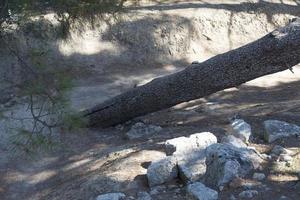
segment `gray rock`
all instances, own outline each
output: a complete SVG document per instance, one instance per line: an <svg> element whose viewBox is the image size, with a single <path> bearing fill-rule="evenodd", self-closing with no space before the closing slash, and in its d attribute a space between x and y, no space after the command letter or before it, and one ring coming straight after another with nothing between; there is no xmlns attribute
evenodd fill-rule
<svg viewBox="0 0 300 200"><path fill-rule="evenodd" d="M242 119L236 119L232 121L231 125L234 131L234 135L238 138L240 138L242 141L247 143L248 142L251 135L252 135L251 126L246 122Z"/></svg>
<svg viewBox="0 0 300 200"><path fill-rule="evenodd" d="M279 145L275 145L272 150L271 152L271 156L277 160L278 161L284 162L288 162L293 160L293 157L291 156L293 153L293 152Z"/></svg>
<svg viewBox="0 0 300 200"><path fill-rule="evenodd" d="M254 173L252 178L256 180L257 180L261 181L265 179L265 177L266 177L264 173Z"/></svg>
<svg viewBox="0 0 300 200"><path fill-rule="evenodd" d="M229 200L236 200L236 198L232 193L229 198Z"/></svg>
<svg viewBox="0 0 300 200"><path fill-rule="evenodd" d="M222 176L220 176L220 177L217 184L219 187L222 186L226 185L228 183L236 177L238 176L241 166L238 161L234 160L227 160L222 168L223 172Z"/></svg>
<svg viewBox="0 0 300 200"><path fill-rule="evenodd" d="M188 183L197 181L201 179L205 173L206 171L206 159L205 155L206 155L204 150L200 150L202 151L197 151L191 152L191 153L184 156L181 156L179 160L178 158L178 165L179 175L182 181L183 180L186 184Z"/></svg>
<svg viewBox="0 0 300 200"><path fill-rule="evenodd" d="M224 136L221 141L221 143L228 144L230 144L236 147L241 148L247 148L247 145L240 139L232 135L227 135L229 136Z"/></svg>
<svg viewBox="0 0 300 200"><path fill-rule="evenodd" d="M193 134L188 137L181 137L172 139L166 141L165 146L167 155L173 155L177 159L180 178L186 183L197 181L205 174L206 170L206 162L205 164L206 157L205 150L208 146L212 144L217 143L217 139L213 133L206 132L199 133Z"/></svg>
<svg viewBox="0 0 300 200"><path fill-rule="evenodd" d="M260 164L263 160L254 150L246 148L238 148L233 146L229 144L221 144L217 143L219 144L214 144L208 147L206 151L206 162L207 168L206 172L204 176L204 180L206 184L217 188L223 186L227 184L237 177L243 177L248 174L251 170L260 168Z"/></svg>
<svg viewBox="0 0 300 200"><path fill-rule="evenodd" d="M207 187L203 184L199 182L194 182L196 183L189 184L187 188L187 192L190 197L194 200L217 200L218 198L218 192L212 189Z"/></svg>
<svg viewBox="0 0 300 200"><path fill-rule="evenodd" d="M273 142L278 139L293 136L299 136L300 134L300 127L294 124L292 124L285 122L277 120L266 120L268 121L264 121L264 126L266 131L265 135L265 139L270 143Z"/></svg>
<svg viewBox="0 0 300 200"><path fill-rule="evenodd" d="M150 195L151 194L149 194L146 192L139 192L137 195L137 200L151 200L152 199Z"/></svg>
<svg viewBox="0 0 300 200"><path fill-rule="evenodd" d="M239 195L240 198L246 199L250 199L257 195L258 195L258 191L254 190L248 190L241 192Z"/></svg>
<svg viewBox="0 0 300 200"><path fill-rule="evenodd" d="M124 197L126 197L124 193L108 193L106 194L105 194L97 196L96 200L122 200L126 198Z"/></svg>
<svg viewBox="0 0 300 200"><path fill-rule="evenodd" d="M150 163L152 164L147 168L147 175L149 186L151 187L165 183L169 181L170 181L178 176L177 161L175 157L169 156L163 159L155 162Z"/></svg>
<svg viewBox="0 0 300 200"><path fill-rule="evenodd" d="M182 155L190 152L191 151L204 149L210 145L216 143L217 143L217 139L215 135L209 132L200 132L202 133L197 133L193 134L188 137L180 137L168 140L165 143L165 150L167 155Z"/></svg>
<svg viewBox="0 0 300 200"><path fill-rule="evenodd" d="M278 156L282 154L287 154L288 155L292 153L292 152L287 149L286 149L283 147L279 145L275 145L272 150L271 153L277 155Z"/></svg>
<svg viewBox="0 0 300 200"><path fill-rule="evenodd" d="M130 139L135 139L143 137L149 137L157 133L163 129L159 126L151 125L147 125L141 122L137 122L139 123L134 124L131 128L126 134L126 136Z"/></svg>

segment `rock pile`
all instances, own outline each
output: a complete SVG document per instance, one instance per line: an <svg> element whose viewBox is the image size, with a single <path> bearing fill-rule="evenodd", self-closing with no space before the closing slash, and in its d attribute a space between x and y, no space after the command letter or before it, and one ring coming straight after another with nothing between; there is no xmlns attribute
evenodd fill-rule
<svg viewBox="0 0 300 200"><path fill-rule="evenodd" d="M147 177L148 183L151 189L150 194L146 192L139 192L136 199L143 200L152 200L151 196L160 193L160 187L166 188L164 184L168 185L171 182L177 179L181 179L185 185L188 199L201 200L217 200L219 195L217 191L222 191L225 187L234 188L243 188L246 190L239 193L237 197L232 194L230 199L252 199L260 193L252 187L259 184L262 188L267 186L261 183L266 179L266 175L260 172L262 163L266 160L270 159L280 162L291 162L293 152L278 145L275 145L269 155L259 153L252 147L248 147L247 143L252 136L251 126L242 119L234 119L231 124L233 130L233 134L224 136L219 144L216 136L210 132L204 132L192 134L188 137L181 137L175 138L165 141L165 149L166 157L158 161L152 162L147 170ZM300 127L296 125L276 120L268 120L264 122L266 139L269 143L281 138L300 135ZM160 131L160 127L150 126L140 123L136 123L126 135L132 139L138 138L142 135L150 136ZM102 200L111 199L120 200L125 198L124 193L111 193L98 196L96 200ZM246 175L248 177L252 174L252 180L246 179Z"/></svg>
<svg viewBox="0 0 300 200"><path fill-rule="evenodd" d="M258 169L263 161L262 156L258 154L254 149L248 148L246 144L240 139L232 135L226 136L222 139L222 143L217 143L217 139L215 135L209 132L191 134L190 137L180 137L165 141L165 151L168 156L164 159L158 162L153 162L149 167L147 173L148 180L150 187L156 185L170 181L171 179L180 178L187 186L187 192L192 199L203 199L212 200L218 198L218 193L214 190L222 188L228 184L234 179L238 177L243 177L253 170ZM175 176L177 171L179 175ZM177 166L178 171L175 170ZM207 185L212 188L204 186Z"/></svg>

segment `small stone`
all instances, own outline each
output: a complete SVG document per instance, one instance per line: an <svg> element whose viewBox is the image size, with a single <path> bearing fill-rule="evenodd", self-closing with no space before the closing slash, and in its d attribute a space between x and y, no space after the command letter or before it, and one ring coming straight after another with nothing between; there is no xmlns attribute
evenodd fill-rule
<svg viewBox="0 0 300 200"><path fill-rule="evenodd" d="M221 143L225 143L230 144L236 147L241 148L247 148L247 145L240 139L232 135L228 135L228 136L223 137L221 141Z"/></svg>
<svg viewBox="0 0 300 200"><path fill-rule="evenodd" d="M121 131L124 130L124 126L120 124L114 127L116 128L116 129Z"/></svg>
<svg viewBox="0 0 300 200"><path fill-rule="evenodd" d="M190 197L194 200L217 200L218 198L218 192L212 189L207 187L203 184L199 182L194 182L196 183L189 184L187 188L187 191Z"/></svg>
<svg viewBox="0 0 300 200"><path fill-rule="evenodd" d="M130 140L135 139L148 137L152 136L157 133L161 131L163 129L159 126L151 125L147 125L141 122L137 122L139 123L134 124L131 128L126 134L126 135Z"/></svg>
<svg viewBox="0 0 300 200"><path fill-rule="evenodd" d="M279 161L288 162L293 160L293 158L289 155L283 154L279 156Z"/></svg>
<svg viewBox="0 0 300 200"><path fill-rule="evenodd" d="M124 200L126 196L125 195L124 193L109 193L105 194L97 196L96 200Z"/></svg>
<svg viewBox="0 0 300 200"><path fill-rule="evenodd" d="M263 173L254 173L253 175L253 179L261 181L265 179L265 174Z"/></svg>
<svg viewBox="0 0 300 200"><path fill-rule="evenodd" d="M164 185L159 185L161 186L156 186L151 188L150 195L157 195L157 194L161 193L166 190L166 186Z"/></svg>
<svg viewBox="0 0 300 200"><path fill-rule="evenodd" d="M229 198L229 200L236 200L236 198L232 193Z"/></svg>
<svg viewBox="0 0 300 200"><path fill-rule="evenodd" d="M239 195L240 198L249 199L253 198L253 197L258 195L258 191L254 190L248 190L241 192Z"/></svg>
<svg viewBox="0 0 300 200"><path fill-rule="evenodd" d="M291 163L289 162L287 162L285 163L286 167L291 167Z"/></svg>
<svg viewBox="0 0 300 200"><path fill-rule="evenodd" d="M219 186L219 191L223 191L224 187L225 186Z"/></svg>
<svg viewBox="0 0 300 200"><path fill-rule="evenodd" d="M232 121L231 125L234 131L234 135L238 138L239 138L244 142L248 143L251 135L252 135L251 126L246 122L242 119L236 119Z"/></svg>
<svg viewBox="0 0 300 200"><path fill-rule="evenodd" d="M265 139L270 143L275 141L275 140L287 137L294 136L299 136L300 134L300 127L294 124L291 124L283 121L275 120L268 120L264 122L264 126L266 131L265 135Z"/></svg>
<svg viewBox="0 0 300 200"><path fill-rule="evenodd" d="M152 200L152 199L150 195L151 194L149 194L146 192L138 192L137 196L137 200Z"/></svg>
<svg viewBox="0 0 300 200"><path fill-rule="evenodd" d="M265 154L261 154L262 158L265 160L271 160L272 158L272 156L270 155Z"/></svg>
<svg viewBox="0 0 300 200"><path fill-rule="evenodd" d="M149 186L151 187L165 183L174 179L178 176L177 163L177 161L175 157L167 156L169 157L164 158L164 159L154 162L151 163L147 170L147 175Z"/></svg>

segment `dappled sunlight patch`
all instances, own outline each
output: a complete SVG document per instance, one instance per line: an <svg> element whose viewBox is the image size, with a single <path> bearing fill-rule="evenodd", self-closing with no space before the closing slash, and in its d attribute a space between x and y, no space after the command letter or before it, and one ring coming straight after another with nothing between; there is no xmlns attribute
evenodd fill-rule
<svg viewBox="0 0 300 200"><path fill-rule="evenodd" d="M14 171L10 172L6 173L7 174L3 177L1 178L6 182L4 183L10 184L19 183L17 182L23 181L27 179L29 175L20 171Z"/></svg>
<svg viewBox="0 0 300 200"><path fill-rule="evenodd" d="M293 67L292 72L289 70L287 70L273 74L261 77L248 82L244 85L249 86L255 86L265 88L280 86L280 85L290 83L295 82L300 80L300 65Z"/></svg>
<svg viewBox="0 0 300 200"><path fill-rule="evenodd" d="M47 180L56 175L57 175L57 172L54 170L46 170L41 172L40 172L36 174L32 175L28 177L28 181L26 181L30 184L35 184L43 182Z"/></svg>
<svg viewBox="0 0 300 200"><path fill-rule="evenodd" d="M298 175L284 174L272 174L270 175L266 178L270 181L277 182L286 182L297 181L300 179L296 176Z"/></svg>
<svg viewBox="0 0 300 200"><path fill-rule="evenodd" d="M284 173L295 174L299 173L300 167L300 150L299 148L295 151L293 151L293 153L291 155L293 159L291 161L287 162L276 162L272 163L272 164L271 168L273 172L278 173Z"/></svg>
<svg viewBox="0 0 300 200"><path fill-rule="evenodd" d="M88 55L94 55L103 52L103 51L110 52L110 54L114 54L118 55L120 53L120 49L122 49L122 47L112 44L114 43L101 41L96 37L86 36L84 37L78 37L71 40L66 41L62 41L60 42L58 47L61 54L65 56L72 56L73 54Z"/></svg>
<svg viewBox="0 0 300 200"><path fill-rule="evenodd" d="M90 158L85 158L87 159L83 159L72 163L63 168L63 171L68 171L79 167L88 163L92 161L92 159Z"/></svg>

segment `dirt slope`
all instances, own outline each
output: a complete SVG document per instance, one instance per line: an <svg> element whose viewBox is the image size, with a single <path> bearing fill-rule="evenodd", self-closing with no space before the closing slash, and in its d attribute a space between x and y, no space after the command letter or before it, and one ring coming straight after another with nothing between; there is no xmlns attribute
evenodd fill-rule
<svg viewBox="0 0 300 200"><path fill-rule="evenodd" d="M146 169L150 162L163 157L162 144L166 139L202 131L210 130L220 138L225 134L230 132L229 119L237 113L253 126L256 137L252 145L263 151L267 151L273 146L264 144L262 122L266 119L279 119L300 125L300 67L296 67L293 73L287 71L257 79L236 88L229 89L199 100L178 105L173 108L139 118L120 127L114 127L104 130L80 130L75 133L61 134L61 138L64 148L56 152L30 158L24 157L16 157L7 150L5 137L8 133L3 130L4 122L0 120L0 156L0 199L8 200L21 199L93 199L99 194L118 190L135 197L137 191L149 191L145 177ZM179 70L195 59L201 61L212 56L232 49L259 38L276 27L285 24L292 16L300 16L300 9L296 1L228 1L214 0L212 1L167 1L162 4L146 2L137 7L130 6L118 19L109 19L109 24L98 21L95 27L83 26L84 31L79 33L74 25L69 40L58 39L51 35L47 25L57 23L50 14L44 17L46 22L43 30L33 28L29 33L22 29L14 43L26 57L29 48L41 48L50 49L49 63L73 66L88 73L79 76L73 91L70 95L74 107L83 108L99 102L137 85L145 83L153 78ZM295 200L300 199L299 188L296 184L295 172L272 172L271 164L263 170L269 177L263 184L272 189L261 193L256 199L267 199L271 196L275 199L283 195ZM163 134L137 140L127 140L125 134L136 120L163 127ZM161 189L160 194L153 195L153 199L185 199L185 193L181 182L175 182ZM8 72L11 67L18 69L18 64L12 56L5 53L2 48L0 56L0 70ZM292 138L277 143L300 152L300 140ZM238 194L242 189L230 189L221 193L221 199L227 199L232 194Z"/></svg>

